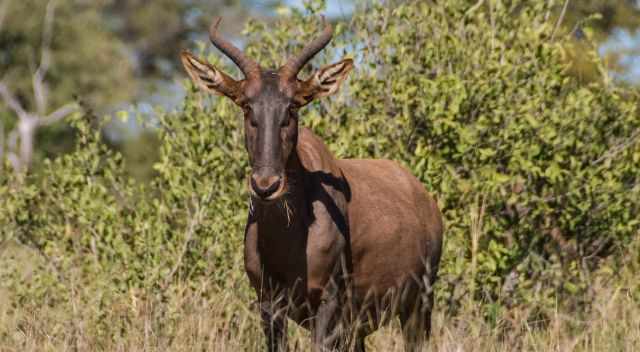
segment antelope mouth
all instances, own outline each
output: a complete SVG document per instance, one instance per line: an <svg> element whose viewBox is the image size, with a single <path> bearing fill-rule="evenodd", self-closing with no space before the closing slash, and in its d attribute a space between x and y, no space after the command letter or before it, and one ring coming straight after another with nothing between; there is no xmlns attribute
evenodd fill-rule
<svg viewBox="0 0 640 352"><path fill-rule="evenodd" d="M269 195L265 197L258 194L253 188L251 180L251 176L247 177L247 187L252 198L264 203L273 203L283 197L287 192L287 179L286 175L283 175L280 183L276 191Z"/></svg>

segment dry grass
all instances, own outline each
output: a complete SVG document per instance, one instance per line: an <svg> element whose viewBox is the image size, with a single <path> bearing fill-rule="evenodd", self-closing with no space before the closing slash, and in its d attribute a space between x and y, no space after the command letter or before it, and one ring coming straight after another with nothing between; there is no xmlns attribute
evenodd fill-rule
<svg viewBox="0 0 640 352"><path fill-rule="evenodd" d="M95 279L93 283L79 270L65 273L63 286L71 288L65 300L44 294L40 300L22 302L9 290L0 286L0 351L263 351L264 342L258 315L251 302L253 296L246 287L246 280L239 270L227 274L228 280L222 288L205 279L200 282L178 283L166 289L134 290L123 293L100 286L112 281ZM542 312L537 308L522 306L508 309L503 307L494 319L486 319L486 306L471 299L463 300L461 308L455 316L448 315L441 303L437 303L433 318L432 338L426 350L451 352L474 351L560 351L640 351L640 263L640 239L625 250L619 272L605 272L593 273L590 297L595 297L589 306L581 311L565 311L561 308ZM39 260L33 252L16 247L0 252L0 272L21 271L22 281L30 280ZM367 338L369 351L404 351L398 322L394 321ZM310 351L309 333L289 322L289 346L292 351ZM473 228L471 245L475 256L478 240L482 234L483 203L479 198L472 212Z"/></svg>
<svg viewBox="0 0 640 352"><path fill-rule="evenodd" d="M88 297L70 297L72 311L44 306L31 309L25 307L11 308L4 304L0 308L0 350L5 351L178 351L260 351L264 342L260 331L258 317L249 304L229 290L210 295L204 293L216 290L203 284L199 289L176 287L161 302L151 303L142 299L142 295L133 292L120 298L120 302L109 307L102 307L103 314L97 317L98 309L82 302ZM506 311L495 324L489 324L479 311L469 304L458 317L450 317L439 311L434 312L434 330L429 350L454 352L461 351L631 351L640 350L640 309L629 290L602 286L591 310L580 320L570 315L557 311L543 324L536 324L527 310L517 309ZM397 321L368 337L367 345L371 351L403 351L403 345ZM290 346L293 351L309 351L309 341L307 332L290 323Z"/></svg>

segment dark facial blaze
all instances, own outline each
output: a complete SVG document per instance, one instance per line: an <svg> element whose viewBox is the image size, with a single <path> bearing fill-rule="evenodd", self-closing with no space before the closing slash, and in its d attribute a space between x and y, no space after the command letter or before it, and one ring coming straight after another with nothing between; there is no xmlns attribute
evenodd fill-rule
<svg viewBox="0 0 640 352"><path fill-rule="evenodd" d="M261 85L248 94L241 106L244 110L245 122L245 144L252 168L252 173L249 180L251 193L259 199L268 200L279 199L286 191L286 165L296 144L298 127L297 107L293 99L280 84L278 72L266 71L262 76Z"/></svg>
<svg viewBox="0 0 640 352"><path fill-rule="evenodd" d="M181 54L182 63L195 85L204 91L228 97L244 110L245 120L245 145L249 155L252 171L249 181L250 191L254 197L266 201L276 200L287 192L286 166L297 143L298 131L298 119L297 110L315 99L325 97L335 93L353 66L353 60L348 58L321 68L303 82L296 77L304 65L329 43L333 34L331 25L326 23L322 33L305 45L299 54L290 57L284 65L277 70L264 70L230 42L221 37L217 27L221 20L217 20L210 28L209 34L211 42L240 68L245 78L239 82L207 62L186 51Z"/></svg>

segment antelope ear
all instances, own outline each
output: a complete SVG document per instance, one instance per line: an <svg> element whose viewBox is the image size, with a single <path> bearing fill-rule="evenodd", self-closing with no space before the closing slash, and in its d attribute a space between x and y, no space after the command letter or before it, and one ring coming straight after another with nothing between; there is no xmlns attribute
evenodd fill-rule
<svg viewBox="0 0 640 352"><path fill-rule="evenodd" d="M242 81L240 82L235 80L223 72L217 69L210 64L196 57L188 51L181 52L181 60L184 67L194 84L204 91L215 94L227 96L234 101L238 101L242 96Z"/></svg>
<svg viewBox="0 0 640 352"><path fill-rule="evenodd" d="M353 59L344 59L338 62L321 68L313 74L313 76L306 81L302 82L302 86L297 96L297 99L303 106L315 99L329 96L337 92L341 84L346 78L353 67Z"/></svg>

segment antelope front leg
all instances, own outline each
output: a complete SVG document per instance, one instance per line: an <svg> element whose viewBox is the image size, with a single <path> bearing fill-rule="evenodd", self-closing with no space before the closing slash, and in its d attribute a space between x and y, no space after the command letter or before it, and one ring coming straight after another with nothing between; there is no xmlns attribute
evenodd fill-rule
<svg viewBox="0 0 640 352"><path fill-rule="evenodd" d="M306 254L307 258L307 280L308 298L314 313L312 335L314 352L320 352L333 351L340 348L344 341L341 325L341 311L340 306L341 298L340 289L348 272L346 264L346 260L343 256L345 249L348 244L346 239L349 237L346 216L342 209L347 206L344 195L332 188L323 186L323 190L317 193L312 205L315 222L309 226Z"/></svg>
<svg viewBox="0 0 640 352"><path fill-rule="evenodd" d="M319 302L314 319L314 323L312 332L313 348L313 352L325 352L339 350L343 340L340 324L340 314L339 297L337 287L332 280L320 294Z"/></svg>
<svg viewBox="0 0 640 352"><path fill-rule="evenodd" d="M267 351L272 352L282 352L288 350L287 335L287 320L286 307L283 303L283 296L278 296L276 297L270 297L259 302L263 331L265 335L267 344Z"/></svg>

